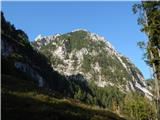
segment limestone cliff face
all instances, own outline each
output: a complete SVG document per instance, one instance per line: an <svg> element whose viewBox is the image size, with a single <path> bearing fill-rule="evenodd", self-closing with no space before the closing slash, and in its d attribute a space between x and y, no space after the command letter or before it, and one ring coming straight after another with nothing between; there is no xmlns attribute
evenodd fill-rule
<svg viewBox="0 0 160 120"><path fill-rule="evenodd" d="M149 98L151 98L152 94L147 90L143 75L142 74L129 59L122 55L114 49L114 48L109 41L108 41L103 37L96 34L83 29L77 29L73 31L65 34L59 34L48 36L43 36L39 35L32 44L42 53L48 57L54 69L63 75L68 76L80 74L89 82L90 81L94 81L95 84L100 87L110 86L114 86L119 87L121 91L125 92L132 91L139 91L145 95ZM81 78L76 78L77 80L81 80Z"/></svg>

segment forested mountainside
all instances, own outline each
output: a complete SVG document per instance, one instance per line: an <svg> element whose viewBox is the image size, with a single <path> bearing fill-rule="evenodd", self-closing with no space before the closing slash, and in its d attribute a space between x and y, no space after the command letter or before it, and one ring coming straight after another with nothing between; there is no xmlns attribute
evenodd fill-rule
<svg viewBox="0 0 160 120"><path fill-rule="evenodd" d="M60 35L60 34L48 36L38 36L32 44L43 54L48 58L53 68L57 71L63 75L67 76L74 75L80 75L75 78L78 80L85 81L85 78L88 82L92 82L99 87L103 87L112 86L116 87L122 91L122 92L135 91L139 91L141 92L149 98L151 99L152 95L146 88L146 84L143 76L139 69L127 58L116 51L112 45L103 37L96 34L83 29L78 29L71 32L64 34ZM68 79L73 79L69 77Z"/></svg>
<svg viewBox="0 0 160 120"><path fill-rule="evenodd" d="M1 11L1 22L2 26L1 35L1 49L2 71L2 119L8 120L37 119L78 120L121 120L126 119L131 120L155 118L155 109L151 100L152 94L148 91L141 73L128 59L114 50L110 43L104 40L104 38L99 39L99 36L84 30L77 30L66 34L47 37L39 37L35 42L30 43L26 34L24 31L17 29L9 22L5 20L3 13Z"/></svg>

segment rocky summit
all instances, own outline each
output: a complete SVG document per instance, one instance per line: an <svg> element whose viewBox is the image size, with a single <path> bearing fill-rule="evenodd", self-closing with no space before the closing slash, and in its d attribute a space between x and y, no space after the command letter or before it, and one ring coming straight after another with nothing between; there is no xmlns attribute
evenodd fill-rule
<svg viewBox="0 0 160 120"><path fill-rule="evenodd" d="M117 87L121 92L126 93L132 91L137 91L141 93L150 99L154 96L148 91L143 75L140 71L128 58L121 54L113 47L111 43L102 36L96 34L84 29L77 29L70 32L63 34L59 34L47 36L38 35L32 43L34 47L48 58L51 64L52 68L62 75L66 76L67 79L75 79L73 80L92 82L97 86L102 88L105 87L113 87L111 86Z"/></svg>

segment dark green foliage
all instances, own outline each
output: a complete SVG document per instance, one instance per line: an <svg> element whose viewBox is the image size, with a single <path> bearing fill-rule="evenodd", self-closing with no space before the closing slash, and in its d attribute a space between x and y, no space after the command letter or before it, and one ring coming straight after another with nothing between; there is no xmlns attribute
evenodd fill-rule
<svg viewBox="0 0 160 120"><path fill-rule="evenodd" d="M131 119L140 120L155 120L156 118L155 106L152 102L148 101L145 97L142 96L137 93L131 93L127 95L126 96L124 102L123 108L123 112L127 115L130 116Z"/></svg>
<svg viewBox="0 0 160 120"><path fill-rule="evenodd" d="M82 67L84 71L85 72L89 72L91 69L91 64L93 59L92 58L90 55L85 55L84 58L83 62Z"/></svg>
<svg viewBox="0 0 160 120"><path fill-rule="evenodd" d="M64 39L69 41L66 43L66 48L68 52L70 52L75 49L78 50L79 50L87 45L89 41L83 39L86 39L87 33L88 32L82 31L77 31L72 33L69 33L65 34L59 37L60 39ZM75 41L76 39L76 43Z"/></svg>
<svg viewBox="0 0 160 120"><path fill-rule="evenodd" d="M78 63L78 59L77 56L73 55L72 58L74 61L73 66L76 67L77 67Z"/></svg>
<svg viewBox="0 0 160 120"><path fill-rule="evenodd" d="M118 88L114 87L107 87L103 88L97 87L94 83L90 83L90 87L93 95L92 95L94 99L93 98L93 102L95 102L100 106L104 107L104 108L114 109L115 111L116 108L115 109L113 108L114 106L119 107L117 106L121 106L121 104L125 95L124 93L120 92L120 90ZM96 98L96 102L95 100Z"/></svg>

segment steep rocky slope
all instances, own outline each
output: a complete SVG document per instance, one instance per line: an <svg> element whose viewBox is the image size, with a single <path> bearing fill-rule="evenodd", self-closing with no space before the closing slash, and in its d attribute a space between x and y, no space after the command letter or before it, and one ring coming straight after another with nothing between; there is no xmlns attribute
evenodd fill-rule
<svg viewBox="0 0 160 120"><path fill-rule="evenodd" d="M96 34L83 29L77 29L73 31L65 34L58 34L49 36L45 36L39 35L32 44L42 53L49 59L54 69L63 75L67 76L81 74L81 76L80 77L76 77L75 79L83 81L86 79L89 82L93 81L98 87L113 86L114 86L118 87L121 91L125 92L130 91L139 91L144 94L149 98L151 99L152 95L147 89L146 86L143 76L139 69L127 58L116 51L109 41L108 41L103 37Z"/></svg>

